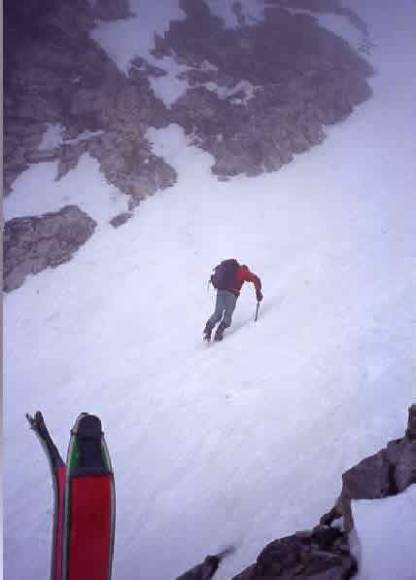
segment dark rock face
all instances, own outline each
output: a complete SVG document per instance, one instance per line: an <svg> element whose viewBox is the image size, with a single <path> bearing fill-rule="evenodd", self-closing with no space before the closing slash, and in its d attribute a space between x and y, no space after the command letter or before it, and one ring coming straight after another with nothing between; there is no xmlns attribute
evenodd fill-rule
<svg viewBox="0 0 416 580"><path fill-rule="evenodd" d="M90 238L96 226L95 221L76 206L66 206L56 213L49 213L39 217L30 217L16 218L6 222L4 232L4 288L6 292L20 287L28 274L35 274L49 267L55 267L71 259L73 253Z"/></svg>
<svg viewBox="0 0 416 580"><path fill-rule="evenodd" d="M87 0L25 3L21 5L8 0L5 4L5 93L4 109L5 129L5 193L10 192L14 179L32 163L55 159L59 160L58 179L75 167L81 154L87 152L97 159L106 178L131 198L131 208L148 195L173 184L177 174L167 163L153 154L144 133L150 125L159 127L166 123L166 111L162 102L156 99L151 89L146 71L135 67L129 77L125 76L89 36L96 16L112 18L126 15L127 0L116 3L101 0L91 6ZM39 151L38 146L48 123L59 123L65 128L64 142L51 150ZM76 140L86 131L92 133L92 137Z"/></svg>
<svg viewBox="0 0 416 580"><path fill-rule="evenodd" d="M371 67L344 41L319 26L312 16L301 14L294 14L280 6L268 7L265 12L265 21L255 26L244 26L234 30L224 28L222 20L212 15L202 0L181 0L181 6L188 16L185 20L172 22L164 38L157 38L155 56L172 55L191 69L183 74L192 88L175 102L170 116L193 137L196 144L210 152L217 160L211 171L219 176L227 177L239 174L253 175L276 170L290 161L295 153L301 153L324 139L323 126L341 121L351 113L354 107L370 97L371 91L366 79L372 72ZM215 91L209 83L215 83L220 90Z"/></svg>
<svg viewBox="0 0 416 580"><path fill-rule="evenodd" d="M310 531L302 532L274 541L265 547L258 557L256 564L247 569L239 575L235 576L233 580L267 580L277 579L288 580L294 578L305 579L312 578L322 580L346 580L352 577L357 570L357 565L349 550L348 539L345 533L337 529L326 526L319 526Z"/></svg>

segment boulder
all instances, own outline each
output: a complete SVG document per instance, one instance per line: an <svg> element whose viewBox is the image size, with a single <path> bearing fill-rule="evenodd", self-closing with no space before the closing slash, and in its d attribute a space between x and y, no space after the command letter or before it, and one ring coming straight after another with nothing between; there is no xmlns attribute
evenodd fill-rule
<svg viewBox="0 0 416 580"><path fill-rule="evenodd" d="M132 213L130 212L122 212L114 217L110 220L110 224L115 228L117 228L124 224L132 217Z"/></svg>
<svg viewBox="0 0 416 580"><path fill-rule="evenodd" d="M55 267L65 262L69 261L78 248L84 244L92 235L96 226L96 222L76 206L66 206L58 212L50 213L37 217L22 217L11 219L5 223L4 232L4 288L6 292L16 289L22 285L27 275L37 273L48 267Z"/></svg>

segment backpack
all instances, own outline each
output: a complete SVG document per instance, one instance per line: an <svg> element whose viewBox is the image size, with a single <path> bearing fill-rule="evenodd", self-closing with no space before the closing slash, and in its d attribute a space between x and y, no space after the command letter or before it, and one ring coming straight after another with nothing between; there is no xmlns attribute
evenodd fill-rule
<svg viewBox="0 0 416 580"><path fill-rule="evenodd" d="M236 274L239 267L239 263L234 259L228 259L223 261L218 265L214 269L214 271L211 277L211 282L216 289L221 290L226 290L230 289L234 287L236 283Z"/></svg>

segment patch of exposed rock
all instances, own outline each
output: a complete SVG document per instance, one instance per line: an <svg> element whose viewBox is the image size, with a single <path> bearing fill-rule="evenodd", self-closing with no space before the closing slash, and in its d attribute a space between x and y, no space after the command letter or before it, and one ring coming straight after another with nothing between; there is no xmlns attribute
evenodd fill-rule
<svg viewBox="0 0 416 580"><path fill-rule="evenodd" d="M57 177L59 179L76 166L80 156L87 151L98 160L101 169L108 181L131 197L130 206L134 207L146 196L173 184L177 174L164 160L154 155L145 134L149 126L161 127L166 123L166 111L162 102L155 98L148 79L148 71L135 67L127 78L107 55L89 36L96 17L105 18L125 17L129 14L127 0L112 2L101 0L91 4L86 0L62 0L54 2L47 0L34 0L30 3L15 3L9 0L5 4L5 92L4 107L5 139L4 166L6 195L10 191L15 178L32 163L54 160L59 162ZM64 127L63 142L50 149L38 151L42 136L48 124L59 124ZM86 132L92 137L82 138Z"/></svg>
<svg viewBox="0 0 416 580"><path fill-rule="evenodd" d="M171 118L185 128L187 134L193 137L194 143L211 153L216 158L212 171L219 176L228 177L240 174L253 175L276 170L293 159L293 154L300 153L321 142L324 137L324 126L344 120L356 106L370 97L371 91L367 79L373 69L345 41L319 26L315 18L306 14L294 14L280 5L266 7L264 22L249 26L244 25L234 29L226 29L222 20L212 15L203 0L181 0L180 5L187 15L186 19L172 22L164 37L157 37L154 54L161 57L169 55L190 68L182 74L191 87L172 107Z"/></svg>
<svg viewBox="0 0 416 580"><path fill-rule="evenodd" d="M350 531L354 525L351 507L351 501L361 499L378 499L398 494L405 490L410 485L416 483L416 405L412 405L409 409L408 424L405 436L399 439L390 441L386 447L375 454L365 459L344 473L342 477L342 491L334 507L321 518L321 523L331 523L335 520L342 517L345 528Z"/></svg>
<svg viewBox="0 0 416 580"><path fill-rule="evenodd" d="M313 579L318 580L348 580L357 572L357 562L350 552L347 533L335 527L320 525L311 530L298 532L290 536L273 541L262 550L255 563L233 578L233 580L290 580L294 578L301 580ZM222 560L223 554L216 556L208 556L203 562L177 578L177 580L207 580L213 577Z"/></svg>
<svg viewBox="0 0 416 580"><path fill-rule="evenodd" d="M4 253L4 291L10 291L21 286L27 275L37 273L48 267L55 267L70 260L72 256L92 235L96 226L96 222L76 206L67 206L55 213L48 213L39 217L24 217L12 219L5 224L3 241Z"/></svg>
<svg viewBox="0 0 416 580"><path fill-rule="evenodd" d="M233 578L233 580L290 580L294 578L301 580L347 580L353 577L358 570L356 561L350 548L349 535L354 525L351 508L351 499L376 499L398 494L416 482L416 404L409 407L407 430L403 438L389 442L386 448L367 458L344 473L342 477L342 491L334 507L320 519L320 523L311 530L297 532L293 535L278 539L268 544L260 553L255 563ZM223 557L228 554L229 550L217 556L208 556L204 562L180 576L180 580L207 580L213 577ZM343 518L337 525L333 525L334 520ZM215 561L216 567L209 565Z"/></svg>
<svg viewBox="0 0 416 580"><path fill-rule="evenodd" d="M311 531L299 532L293 535L273 541L264 548L257 559L256 563L237 576L232 580L271 580L275 579L288 580L295 578L301 580L305 579L328 580L347 580L353 576L357 570L357 564L350 552L347 534L339 529L326 526L318 526Z"/></svg>
<svg viewBox="0 0 416 580"><path fill-rule="evenodd" d="M110 224L115 228L117 228L124 224L132 217L132 213L128 212L124 212L115 216L110 220Z"/></svg>
<svg viewBox="0 0 416 580"><path fill-rule="evenodd" d="M6 0L5 5L5 93L4 108L5 130L5 192L9 192L15 177L32 163L59 160L58 179L75 167L81 154L87 151L98 160L107 180L131 197L131 208L146 196L175 183L175 171L161 159L153 155L144 134L149 126L160 127L170 122L178 122L197 144L215 156L214 173L223 178L242 173L248 175L277 170L297 154L324 140L324 125L340 121L372 94L366 80L372 68L342 40L319 26L314 18L306 14L293 14L284 0L268 0L264 22L247 26L239 1L233 5L240 24L237 29L227 29L221 19L212 15L203 0L180 0L186 15L185 20L173 21L163 37L156 37L154 55L161 57L169 55L189 68L182 74L191 87L169 112L152 91L148 77L165 75L165 71L138 57L132 61L129 76L125 76L88 35L98 19L126 18L130 15L128 0L85 0L35 1L21 4ZM48 150L37 150L46 125L59 122L65 129L63 144ZM296 1L291 6L354 16L336 0ZM77 142L77 138L86 131L102 134ZM355 14L356 26L365 24Z"/></svg>

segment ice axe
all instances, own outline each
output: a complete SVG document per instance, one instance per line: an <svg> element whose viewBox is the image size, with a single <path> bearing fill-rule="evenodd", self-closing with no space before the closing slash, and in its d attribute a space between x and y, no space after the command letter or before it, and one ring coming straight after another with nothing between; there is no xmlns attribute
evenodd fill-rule
<svg viewBox="0 0 416 580"><path fill-rule="evenodd" d="M255 313L254 319L255 323L258 319L258 315L259 311L260 301L257 301Z"/></svg>

